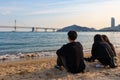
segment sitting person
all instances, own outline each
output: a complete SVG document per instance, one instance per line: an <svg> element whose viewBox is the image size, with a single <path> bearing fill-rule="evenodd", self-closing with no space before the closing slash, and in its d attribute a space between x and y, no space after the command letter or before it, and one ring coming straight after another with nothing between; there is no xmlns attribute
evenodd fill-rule
<svg viewBox="0 0 120 80"><path fill-rule="evenodd" d="M92 46L91 56L92 55L90 58L85 58L86 61L95 61L96 58L102 65L107 66L108 65L112 68L116 67L113 60L114 54L114 53L108 43L104 41L101 35L99 34L98 34L94 36L94 42Z"/></svg>
<svg viewBox="0 0 120 80"><path fill-rule="evenodd" d="M109 44L111 48L114 53L114 56L116 56L115 48L114 47L112 43L111 43L106 35L102 35L103 40Z"/></svg>
<svg viewBox="0 0 120 80"><path fill-rule="evenodd" d="M60 69L61 69L61 66L63 66L68 72L76 74L74 73L77 73L84 72L85 68L85 65L83 55L83 48L80 42L75 42L75 41L77 37L77 33L74 31L69 31L68 33L68 37L69 43L64 45L58 50L57 51L56 53L58 57L57 60L57 66L56 64L55 68Z"/></svg>
<svg viewBox="0 0 120 80"><path fill-rule="evenodd" d="M114 45L110 42L109 38L105 35L102 35L103 40L109 44L111 48L114 53L114 61L116 66L120 65L119 64L119 60L116 53Z"/></svg>

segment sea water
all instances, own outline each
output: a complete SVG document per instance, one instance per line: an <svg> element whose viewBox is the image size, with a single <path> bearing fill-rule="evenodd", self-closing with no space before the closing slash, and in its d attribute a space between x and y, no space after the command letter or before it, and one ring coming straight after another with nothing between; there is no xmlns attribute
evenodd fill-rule
<svg viewBox="0 0 120 80"><path fill-rule="evenodd" d="M64 44L68 43L67 34L67 32L0 32L0 55L7 54L14 54L19 53L32 52L49 51L54 51L58 49ZM109 38L112 44L113 43L115 47L116 48L120 48L120 32L78 32L78 37L76 41L82 42L80 43L83 45L84 51L86 50L90 50L92 46L93 42L94 35L97 34L106 34Z"/></svg>

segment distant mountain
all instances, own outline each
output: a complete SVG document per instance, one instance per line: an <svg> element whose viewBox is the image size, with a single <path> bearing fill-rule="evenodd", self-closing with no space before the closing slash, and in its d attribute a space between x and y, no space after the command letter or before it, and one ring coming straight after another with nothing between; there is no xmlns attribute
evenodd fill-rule
<svg viewBox="0 0 120 80"><path fill-rule="evenodd" d="M70 25L72 26L68 26L58 30L57 32L67 32L71 30L78 31L76 32L85 31L97 31L93 28L84 27L76 25Z"/></svg>

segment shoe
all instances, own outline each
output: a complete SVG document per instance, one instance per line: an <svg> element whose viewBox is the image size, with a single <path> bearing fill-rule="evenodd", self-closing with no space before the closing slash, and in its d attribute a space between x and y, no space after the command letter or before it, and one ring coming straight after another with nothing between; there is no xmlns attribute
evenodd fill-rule
<svg viewBox="0 0 120 80"><path fill-rule="evenodd" d="M105 66L101 64L97 64L96 67L97 68L103 68Z"/></svg>
<svg viewBox="0 0 120 80"><path fill-rule="evenodd" d="M61 71L65 70L64 69L64 67L62 66L55 65L54 68L59 69Z"/></svg>

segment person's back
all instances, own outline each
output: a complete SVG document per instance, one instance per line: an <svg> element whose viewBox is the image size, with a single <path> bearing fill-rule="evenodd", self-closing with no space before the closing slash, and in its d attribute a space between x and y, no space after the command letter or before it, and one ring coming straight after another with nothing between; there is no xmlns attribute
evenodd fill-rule
<svg viewBox="0 0 120 80"><path fill-rule="evenodd" d="M64 66L67 71L73 73L75 73L84 72L85 66L83 56L83 48L81 44L79 43L81 42L77 42L73 41L77 38L77 35L75 31L72 31L68 32L68 40L71 42L67 44L62 46L59 50L57 50L56 54L58 55L57 64L59 66Z"/></svg>
<svg viewBox="0 0 120 80"><path fill-rule="evenodd" d="M103 41L101 35L96 35L95 38L94 45L93 43L92 50L92 59L95 60L93 59L98 59L100 63L101 62L103 65L107 66L105 65L109 65L111 68L115 67L114 62L112 64L112 60L114 56L114 53L108 43ZM97 42L97 40L98 40L98 41Z"/></svg>
<svg viewBox="0 0 120 80"><path fill-rule="evenodd" d="M83 56L83 49L82 45L78 42L71 42L73 43L69 43L63 46L64 50L63 48L63 54L60 56L63 56L66 64L65 68L66 67L68 72L77 73L82 71L86 68L85 67ZM59 54L59 50L58 49L57 54Z"/></svg>
<svg viewBox="0 0 120 80"><path fill-rule="evenodd" d="M97 43L93 44L92 53L93 54L97 57L101 57L104 58L105 56L105 58L109 56L109 55L113 57L113 53L109 45L105 42L101 42L99 43L95 44Z"/></svg>
<svg viewBox="0 0 120 80"><path fill-rule="evenodd" d="M109 44L111 48L114 53L114 56L117 56L116 53L114 45L110 42L109 38L105 35L102 35L103 40Z"/></svg>

